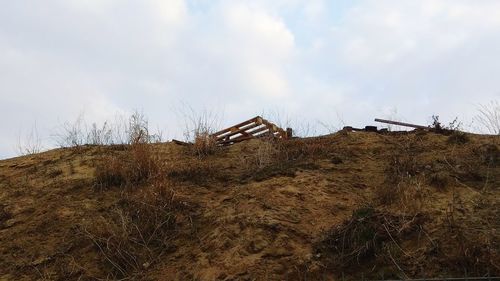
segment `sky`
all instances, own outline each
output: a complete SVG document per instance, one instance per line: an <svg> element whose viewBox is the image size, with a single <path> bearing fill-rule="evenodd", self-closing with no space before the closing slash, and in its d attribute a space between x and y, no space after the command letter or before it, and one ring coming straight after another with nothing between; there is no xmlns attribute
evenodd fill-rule
<svg viewBox="0 0 500 281"><path fill-rule="evenodd" d="M260 114L280 124L287 123L303 134L319 133L346 125L357 126L374 125L373 118L390 118L420 124L429 124L432 115L438 115L444 123L459 118L467 128L474 128L473 117L477 113L478 105L500 99L500 1L496 0L256 0L24 0L3 1L0 6L0 159L16 156L16 146L35 128L45 150L55 146L54 133L62 124L83 116L87 122L100 122L137 110L149 117L150 126L161 129L166 138L181 138L186 116L190 112L208 112L218 117L220 126L232 125Z"/></svg>

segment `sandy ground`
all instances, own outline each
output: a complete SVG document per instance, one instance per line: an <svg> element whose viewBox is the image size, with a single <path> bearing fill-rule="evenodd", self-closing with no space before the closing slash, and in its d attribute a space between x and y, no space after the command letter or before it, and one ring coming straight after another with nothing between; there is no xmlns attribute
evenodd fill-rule
<svg viewBox="0 0 500 281"><path fill-rule="evenodd" d="M263 164L256 168L249 164L249 159L262 151L260 140L237 144L203 160L217 169L223 176L197 181L171 179L177 201L191 207L179 216L177 230L172 239L173 249L164 254L159 261L131 274L130 279L161 280L315 280L319 273L325 280L336 280L344 270L329 267L328 258L320 256L315 248L328 230L343 223L360 207L373 202L376 190L387 184L388 169L394 165L393 153L410 152L422 177L420 194L426 194L418 211L429 217L426 227L428 235L435 235L437 242L442 234L439 228L449 213L451 202L458 210L455 215L462 225L475 230L467 233L481 239L486 237L493 252L498 254L498 238L500 195L500 157L498 152L498 138L472 135L466 144L450 143L448 136L426 133L396 134L340 133L322 138L320 152L295 160L290 158L287 165ZM118 187L96 190L94 173L100 158L114 149L103 147L85 147L81 149L58 149L39 154L0 161L0 280L88 280L112 278L109 267L94 244L82 234L79 226L101 221L118 206L125 194L148 188L147 183L128 191ZM424 272L441 276L459 274L460 270L446 268L447 261L439 254L419 252L421 259L414 257L415 264L405 264L408 275L420 275ZM189 158L183 148L170 143L154 145L165 163L181 163ZM447 179L444 188L436 188L429 180L435 172L447 171ZM488 145L497 147L492 153L494 161L482 161L482 149ZM404 241L405 252L416 252L422 244ZM402 211L399 204L380 204L379 208L393 212ZM498 256L492 255L492 272L499 265ZM401 276L396 266L390 262L385 268L392 268L394 275ZM376 271L360 263L359 268L367 273ZM356 276L350 269L345 269L347 273Z"/></svg>

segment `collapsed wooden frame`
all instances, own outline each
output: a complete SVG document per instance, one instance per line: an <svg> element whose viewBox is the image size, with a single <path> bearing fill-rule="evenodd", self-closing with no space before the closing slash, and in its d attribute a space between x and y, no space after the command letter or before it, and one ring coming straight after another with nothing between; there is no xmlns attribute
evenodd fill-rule
<svg viewBox="0 0 500 281"><path fill-rule="evenodd" d="M286 131L265 119L257 115L256 117L232 126L209 135L209 138L212 138L218 146L226 146L251 139L267 137L279 139L287 139L292 138L293 132L291 128L287 128ZM173 142L180 145L191 145L192 143L185 142L173 139Z"/></svg>
<svg viewBox="0 0 500 281"><path fill-rule="evenodd" d="M288 127L286 131L272 123L263 118L259 116L253 118L228 128L222 130L215 133L211 135L215 140L217 144L222 146L229 145L239 142L255 138L271 137L281 139L287 139L292 137L292 129Z"/></svg>

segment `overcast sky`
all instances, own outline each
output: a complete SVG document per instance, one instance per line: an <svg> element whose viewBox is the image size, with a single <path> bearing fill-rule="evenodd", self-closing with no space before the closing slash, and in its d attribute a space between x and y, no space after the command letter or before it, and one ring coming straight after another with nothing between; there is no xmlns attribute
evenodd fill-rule
<svg viewBox="0 0 500 281"><path fill-rule="evenodd" d="M83 112L88 122L103 121L119 113L141 110L148 116L153 127L160 127L168 137L179 137L184 127L179 113L189 106L198 111L217 111L223 118L221 125L229 125L263 113L290 119L297 127L322 122L332 127L345 125L362 126L372 124L375 117L390 117L426 125L432 115L439 115L444 122L458 117L468 125L479 104L500 98L500 0L275 0L229 1L205 0L17 0L0 2L0 158L14 156L18 138L28 133L35 124L47 149L54 143L50 136L61 123L73 120Z"/></svg>

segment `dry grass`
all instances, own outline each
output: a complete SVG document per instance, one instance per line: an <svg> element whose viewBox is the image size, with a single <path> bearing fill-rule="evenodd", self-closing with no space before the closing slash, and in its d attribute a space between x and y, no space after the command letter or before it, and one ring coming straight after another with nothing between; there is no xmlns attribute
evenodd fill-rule
<svg viewBox="0 0 500 281"><path fill-rule="evenodd" d="M500 151L499 146L493 143L487 143L489 144L484 144L476 147L473 149L473 153L479 158L480 163L487 165L496 166L496 165L500 164Z"/></svg>
<svg viewBox="0 0 500 281"><path fill-rule="evenodd" d="M440 190L444 190L446 188L450 181L450 177L449 172L445 171L441 171L434 173L430 174L429 179L429 183L430 185L435 187Z"/></svg>
<svg viewBox="0 0 500 281"><path fill-rule="evenodd" d="M423 182L417 179L402 181L395 185L385 184L374 188L374 201L378 204L390 206L395 206L404 213L411 214L419 213L427 202L430 191L426 187Z"/></svg>
<svg viewBox="0 0 500 281"><path fill-rule="evenodd" d="M283 140L272 138L261 138L256 147L253 147L251 152L241 157L240 161L244 171L242 177L248 179L255 179L259 181L268 178L280 175L289 176L294 176L294 172L297 167L318 167L314 164L317 159L329 157L329 155L333 150L331 144L331 139L324 138Z"/></svg>
<svg viewBox="0 0 500 281"><path fill-rule="evenodd" d="M227 179L222 170L221 167L218 166L209 159L204 158L202 159L195 158L193 159L187 159L182 162L179 162L174 165L168 167L166 174L170 179L183 182L187 182L205 186L213 181L223 181Z"/></svg>
<svg viewBox="0 0 500 281"><path fill-rule="evenodd" d="M200 114L197 114L193 109L188 107L186 112L183 114L185 119L185 127L184 136L187 142L192 143L188 150L191 154L201 158L203 158L213 154L220 150L220 147L216 145L216 140L210 135L214 134L219 126L220 121L218 117L214 112L204 111Z"/></svg>
<svg viewBox="0 0 500 281"><path fill-rule="evenodd" d="M459 131L453 131L449 137L448 136L447 142L450 144L465 144L469 142L470 140L469 135L468 137L467 133Z"/></svg>
<svg viewBox="0 0 500 281"><path fill-rule="evenodd" d="M374 188L374 200L376 204L390 205L392 204L396 205L402 210L417 213L425 202L428 191L425 187L422 177L422 165L418 162L417 154L420 150L418 146L418 139L414 136L403 136L403 142L397 144L391 152L389 156L390 160L385 170L385 179L383 184Z"/></svg>
<svg viewBox="0 0 500 281"><path fill-rule="evenodd" d="M403 252L399 245L402 240L406 240L412 235L416 235L421 229L426 217L421 214L410 216L389 214L368 206L355 210L350 218L340 225L331 229L325 234L323 238L316 246L318 252L328 257L329 267L337 268L337 272L341 272L339 269L345 270L357 267L361 264L372 267L375 260L382 261L385 259L393 259L393 254L390 249L396 248L401 252ZM366 270L358 270L357 275L361 272Z"/></svg>
<svg viewBox="0 0 500 281"><path fill-rule="evenodd" d="M464 202L459 193L453 190L452 199L448 205L446 212L446 218L440 227L437 240L438 244L441 245L439 253L440 258L444 266L451 266L466 274L479 276L489 274L495 276L500 275L500 254L499 250L500 242L500 237L497 232L495 226L500 219L498 211L484 214L475 222L465 217L463 210L466 208ZM482 196L482 205L492 205L491 201L486 197ZM484 228L484 224L492 224L490 228ZM493 209L498 208L498 206L488 206ZM478 223L480 225L473 225Z"/></svg>
<svg viewBox="0 0 500 281"><path fill-rule="evenodd" d="M137 143L129 146L125 152L120 154L114 154L105 156L95 170L95 183L98 188L106 188L114 186L134 185L142 183L157 177L161 177L165 166L163 162L153 150L152 146L146 143Z"/></svg>
<svg viewBox="0 0 500 281"><path fill-rule="evenodd" d="M215 154L220 148L216 143L216 140L212 137L210 132L208 131L199 131L195 133L195 135L193 144L189 147L192 153L200 158Z"/></svg>
<svg viewBox="0 0 500 281"><path fill-rule="evenodd" d="M94 222L89 225L85 225L80 228L81 234L90 239L98 251L99 255L112 277L117 279L131 277L150 267L160 259L164 253L171 251L173 246L171 242L176 232L176 212L179 207L175 200L174 193L163 181L153 183L141 192L139 196L123 198L115 208L112 215L99 222Z"/></svg>
<svg viewBox="0 0 500 281"><path fill-rule="evenodd" d="M6 210L6 206L0 204L0 230L5 222L11 218L13 218L12 217L11 213Z"/></svg>

